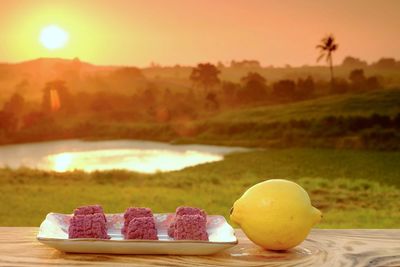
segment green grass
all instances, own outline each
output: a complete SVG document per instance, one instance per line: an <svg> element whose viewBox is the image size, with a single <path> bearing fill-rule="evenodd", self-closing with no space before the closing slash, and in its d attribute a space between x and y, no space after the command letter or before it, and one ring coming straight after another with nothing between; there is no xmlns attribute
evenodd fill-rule
<svg viewBox="0 0 400 267"><path fill-rule="evenodd" d="M211 214L222 214L227 217L232 204L248 187L265 179L276 178L285 178L299 182L309 193L313 203L324 212L324 218L319 227L328 228L400 228L400 212L398 208L400 177L398 162L400 162L400 152L337 151L325 149L288 149L276 150L270 149L228 155L224 161L195 166L181 171L148 175L124 171L95 172L90 174L82 172L59 173L25 169L13 170L0 168L0 226L38 226L48 211L70 213L76 206L93 203L101 203L107 212L120 212L130 205L149 206L156 212L171 212L179 205L191 205L203 207Z"/></svg>
<svg viewBox="0 0 400 267"><path fill-rule="evenodd" d="M295 103L243 109L230 112L223 113L209 120L212 122L228 122L232 123L245 122L260 122L264 123L271 122L284 122L293 119L316 119L328 116L345 116L354 115L368 116L375 113L392 116L397 114L400 110L398 103L400 103L400 90L396 89L366 92L360 94L349 94L324 97Z"/></svg>
<svg viewBox="0 0 400 267"><path fill-rule="evenodd" d="M223 215L227 217L232 204L248 187L265 179L280 178L293 180L304 186L309 193L314 204L324 212L324 219L318 227L329 228L400 228L400 211L398 207L400 196L400 152L322 149L293 148L259 150L245 153L228 155L224 161L201 165L175 172L147 175L124 171L97 172L89 174L82 172L57 173L26 169L14 170L0 168L0 225L31 226L38 226L46 214L51 211L69 213L77 206L92 203L101 203L108 212L120 212L130 205L149 206L156 212L169 212L174 210L176 206L185 204L203 207L210 213ZM367 116L373 113L392 115L399 113L400 90L384 90L365 93L329 97L289 104L246 109L224 113L200 122L189 123L141 124L136 123L128 124L94 122L78 127L78 133L87 138L129 138L184 142L252 146L261 146L268 141L265 135L266 129L261 127L269 122L317 118L331 115L340 116L360 115ZM249 130L231 126L252 123L254 127ZM205 124L205 130L196 135L196 125ZM225 133L230 127L238 131ZM39 137L44 129L39 127ZM287 134L288 130L283 130L282 135ZM57 128L50 126L54 133ZM192 129L195 134L190 136ZM186 131L190 134L181 134Z"/></svg>
<svg viewBox="0 0 400 267"><path fill-rule="evenodd" d="M282 148L289 147L351 148L356 149L393 150L399 150L400 136L393 120L400 112L400 90L396 89L386 90L332 96L294 103L246 108L220 113L215 116L193 122L190 126L194 134L180 138L179 142L198 143L203 143L234 146ZM386 117L392 124L383 127L371 121L375 114ZM369 122L363 126L356 122L361 118ZM335 118L335 123L326 122L328 117ZM303 126L299 125L300 121Z"/></svg>

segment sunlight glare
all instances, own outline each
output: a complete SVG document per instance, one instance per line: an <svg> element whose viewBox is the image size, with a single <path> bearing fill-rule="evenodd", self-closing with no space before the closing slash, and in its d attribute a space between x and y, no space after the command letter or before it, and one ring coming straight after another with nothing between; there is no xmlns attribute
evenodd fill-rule
<svg viewBox="0 0 400 267"><path fill-rule="evenodd" d="M70 153L60 153L62 154L58 154L53 157L50 157L53 167L54 170L58 172L64 172L70 169L71 164L73 161L73 159L74 155Z"/></svg>
<svg viewBox="0 0 400 267"><path fill-rule="evenodd" d="M190 150L178 152L163 150L118 149L112 149L108 150L84 151L55 154L47 156L47 169L51 169L59 172L72 171L77 169L87 171L119 169L124 169L144 173L155 173L161 171L169 171L180 170L186 167L193 166L198 164L222 160L224 157L216 154L194 151Z"/></svg>
<svg viewBox="0 0 400 267"><path fill-rule="evenodd" d="M63 29L60 27L56 25L49 25L42 29L39 39L41 44L46 48L50 50L54 50L56 49L63 48L67 43L69 38L69 34Z"/></svg>

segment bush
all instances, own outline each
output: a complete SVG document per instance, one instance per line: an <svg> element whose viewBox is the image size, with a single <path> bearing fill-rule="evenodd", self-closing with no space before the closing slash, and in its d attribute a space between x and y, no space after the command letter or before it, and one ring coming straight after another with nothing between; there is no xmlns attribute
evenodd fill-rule
<svg viewBox="0 0 400 267"><path fill-rule="evenodd" d="M292 80L281 80L279 81L274 83L273 86L273 95L279 98L286 99L293 99L295 96L295 91L296 85L294 81Z"/></svg>

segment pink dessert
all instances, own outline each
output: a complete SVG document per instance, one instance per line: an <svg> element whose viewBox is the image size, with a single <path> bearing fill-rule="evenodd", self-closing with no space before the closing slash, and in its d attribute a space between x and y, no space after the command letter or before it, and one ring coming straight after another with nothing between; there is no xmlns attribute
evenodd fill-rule
<svg viewBox="0 0 400 267"><path fill-rule="evenodd" d="M200 215L182 215L176 217L173 236L175 240L208 240L208 235L206 229L206 218Z"/></svg>
<svg viewBox="0 0 400 267"><path fill-rule="evenodd" d="M96 214L79 215L75 215L71 218L69 227L68 231L69 235L69 238L90 238L107 239L111 239L107 234L106 222L104 218L104 214L100 213L94 213Z"/></svg>
<svg viewBox="0 0 400 267"><path fill-rule="evenodd" d="M197 208L193 207L181 206L176 209L175 216L174 220L171 223L168 228L168 234L170 237L174 237L175 226L175 222L178 216L189 215L199 215L205 218L206 220L207 216L206 212L202 209Z"/></svg>
<svg viewBox="0 0 400 267"><path fill-rule="evenodd" d="M124 214L124 224L121 230L122 234L125 235L127 228L130 223L134 218L149 217L153 218L153 214L151 209L150 208L134 207L129 207L131 208L127 208Z"/></svg>
<svg viewBox="0 0 400 267"><path fill-rule="evenodd" d="M156 227L155 226L154 218L152 217L136 217L131 220L128 226L125 234L125 238L128 239L135 239L154 240L158 240Z"/></svg>
<svg viewBox="0 0 400 267"><path fill-rule="evenodd" d="M201 216L206 218L207 214L206 213L203 209L193 207L181 206L176 209L176 214L177 216L188 215L201 215Z"/></svg>
<svg viewBox="0 0 400 267"><path fill-rule="evenodd" d="M88 205L90 206L85 206L79 207L74 210L74 215L85 215L99 213L104 213L103 208L99 205Z"/></svg>
<svg viewBox="0 0 400 267"><path fill-rule="evenodd" d="M103 214L104 219L106 222L106 216L105 218L104 212L102 206L98 205L90 205L86 206L83 206L79 207L74 210L74 216L79 215L89 215L98 213Z"/></svg>

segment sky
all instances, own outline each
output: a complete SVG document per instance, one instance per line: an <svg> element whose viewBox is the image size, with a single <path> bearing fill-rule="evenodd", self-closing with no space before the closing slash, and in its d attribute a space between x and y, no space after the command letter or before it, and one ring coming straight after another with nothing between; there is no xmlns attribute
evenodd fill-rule
<svg viewBox="0 0 400 267"><path fill-rule="evenodd" d="M382 57L400 57L400 0L338 0L334 1L294 0L118 0L83 0L79 1L45 0L0 0L0 62L18 62L43 57L79 58L83 61L101 65L124 65L147 66L152 62L164 65L192 65L202 62L228 62L232 60L257 59L264 65L283 66L287 64L294 66L315 65L318 54L315 46L325 34L333 33L339 44L339 49L334 56L334 63L339 64L345 56L350 55L372 62ZM53 50L46 49L39 41L40 31L48 25L57 25L68 33L69 39L65 47Z"/></svg>

